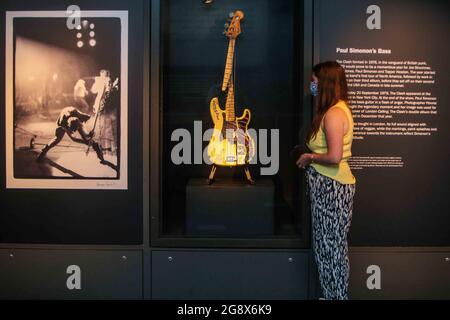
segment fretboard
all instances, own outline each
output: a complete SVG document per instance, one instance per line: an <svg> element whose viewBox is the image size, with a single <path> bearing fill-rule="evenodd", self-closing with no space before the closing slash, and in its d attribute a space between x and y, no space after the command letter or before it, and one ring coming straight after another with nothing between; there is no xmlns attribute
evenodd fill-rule
<svg viewBox="0 0 450 320"><path fill-rule="evenodd" d="M233 79L234 78L230 77L229 81L227 97L226 102L226 121L235 121L235 116L234 87Z"/></svg>
<svg viewBox="0 0 450 320"><path fill-rule="evenodd" d="M226 62L224 76L222 87L222 91L226 91L227 88L229 84L232 72L233 67L233 63L235 48L235 43L236 39L231 38L233 39L230 39L229 44Z"/></svg>

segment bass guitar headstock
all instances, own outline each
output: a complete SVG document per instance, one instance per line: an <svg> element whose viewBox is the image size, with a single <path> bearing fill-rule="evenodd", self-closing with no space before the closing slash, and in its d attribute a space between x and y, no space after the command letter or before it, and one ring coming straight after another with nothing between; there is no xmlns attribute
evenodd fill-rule
<svg viewBox="0 0 450 320"><path fill-rule="evenodd" d="M230 19L228 23L224 25L226 29L224 33L229 39L236 39L241 33L242 32L240 23L243 18L244 18L244 14L242 11L238 10L237 11L230 13Z"/></svg>

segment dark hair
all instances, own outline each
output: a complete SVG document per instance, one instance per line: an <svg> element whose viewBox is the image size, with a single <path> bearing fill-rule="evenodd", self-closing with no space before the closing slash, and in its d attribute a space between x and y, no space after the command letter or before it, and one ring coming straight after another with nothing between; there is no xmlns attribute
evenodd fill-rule
<svg viewBox="0 0 450 320"><path fill-rule="evenodd" d="M315 115L310 128L306 141L308 142L316 136L324 116L328 109L336 104L339 100L343 100L348 103L348 90L345 72L341 65L335 61L328 61L315 65L313 68L313 73L318 79L318 94L315 100L314 109L315 107Z"/></svg>

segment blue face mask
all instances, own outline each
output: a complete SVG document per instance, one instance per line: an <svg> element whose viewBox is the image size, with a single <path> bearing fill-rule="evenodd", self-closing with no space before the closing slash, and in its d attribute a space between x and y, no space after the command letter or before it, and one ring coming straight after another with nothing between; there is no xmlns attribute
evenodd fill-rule
<svg viewBox="0 0 450 320"><path fill-rule="evenodd" d="M311 81L310 85L310 89L311 95L315 97L318 96L318 82L316 81Z"/></svg>

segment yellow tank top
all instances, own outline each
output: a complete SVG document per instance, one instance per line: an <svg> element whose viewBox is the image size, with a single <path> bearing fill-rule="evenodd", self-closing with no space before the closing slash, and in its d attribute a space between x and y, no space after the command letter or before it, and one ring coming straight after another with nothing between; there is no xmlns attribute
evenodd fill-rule
<svg viewBox="0 0 450 320"><path fill-rule="evenodd" d="M324 165L316 163L310 165L316 169L316 171L323 175L331 178L343 184L355 184L356 180L352 173L348 164L348 160L351 156L351 149L353 137L353 128L354 124L351 112L345 101L339 99L338 103L330 108L339 107L346 113L349 123L348 131L343 138L343 155L339 164L333 165ZM323 119L316 136L307 143L308 148L314 153L320 154L324 154L328 152L328 150L325 133L322 127L323 125Z"/></svg>

